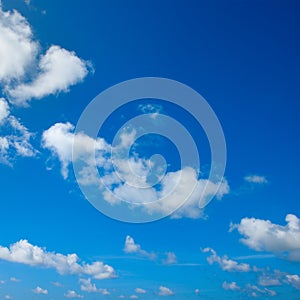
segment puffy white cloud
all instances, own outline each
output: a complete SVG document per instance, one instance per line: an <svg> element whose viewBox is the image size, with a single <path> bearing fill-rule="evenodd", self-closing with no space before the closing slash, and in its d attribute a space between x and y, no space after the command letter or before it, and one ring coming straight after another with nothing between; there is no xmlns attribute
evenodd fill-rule
<svg viewBox="0 0 300 300"><path fill-rule="evenodd" d="M136 293L141 294L145 294L148 292L144 289L140 288L136 288L135 291Z"/></svg>
<svg viewBox="0 0 300 300"><path fill-rule="evenodd" d="M281 276L282 278L282 274L277 273L273 274L264 274L260 276L259 275L259 279L258 284L261 286L280 286L281 284L281 283L279 279Z"/></svg>
<svg viewBox="0 0 300 300"><path fill-rule="evenodd" d="M159 294L161 296L167 296L174 295L174 292L170 289L169 288L164 286L160 286L159 289L158 295Z"/></svg>
<svg viewBox="0 0 300 300"><path fill-rule="evenodd" d="M68 167L72 160L72 151L74 140L74 132L73 134L74 126L70 123L57 123L44 132L43 131L42 142L43 147L49 149L52 153L58 157L61 163L62 168L61 169L62 174L65 179L68 177ZM86 135L82 134L77 136L80 141L80 148L78 151L78 156L85 156L86 160L88 161L93 153L94 149L99 151L103 150L107 151L108 147L104 140L99 138L95 141L91 138ZM77 159L76 157L73 159Z"/></svg>
<svg viewBox="0 0 300 300"><path fill-rule="evenodd" d="M2 122L7 118L10 113L10 110L8 104L5 100L4 98L0 98L0 126Z"/></svg>
<svg viewBox="0 0 300 300"><path fill-rule="evenodd" d="M79 294L78 294L73 290L68 290L68 292L63 295L67 298L83 298L83 296Z"/></svg>
<svg viewBox="0 0 300 300"><path fill-rule="evenodd" d="M173 212L171 218L180 218L184 217L193 218L198 218L203 216L203 209L199 209L199 202L206 203L206 198L215 195L217 199L221 199L225 195L229 193L229 185L225 179L221 182L212 182L206 179L197 179L197 173L193 168L185 167L181 170L167 173L160 182L160 188L152 187L147 183L147 176L149 172L150 161L137 157L122 157L125 145L132 142L132 138L130 134L126 134L126 138L120 138L120 143L113 146L107 143L101 138L93 139L83 133L77 134L74 133L74 126L70 123L56 123L43 133L42 143L43 147L48 149L60 160L63 178L68 178L68 168L73 158L73 162L79 161L83 162L77 177L78 182L85 186L92 186L98 189L104 200L112 205L116 205L126 201L131 208L141 207L149 214L169 214ZM72 159L72 148L76 138L76 150L73 154ZM101 178L94 166L94 160L101 173ZM115 154L112 160L112 152ZM93 156L95 151L96 157Z"/></svg>
<svg viewBox="0 0 300 300"><path fill-rule="evenodd" d="M202 250L202 252L207 253L211 253L211 256L207 257L207 261L211 264L215 263L219 264L222 269L222 270L232 272L247 272L251 271L251 268L249 264L243 263L239 263L235 261L230 259L225 255L222 257L218 256L215 250L211 248L206 248Z"/></svg>
<svg viewBox="0 0 300 300"><path fill-rule="evenodd" d="M42 289L41 287L37 286L36 288L31 291L34 291L32 292L36 294L40 294L47 295L48 294L48 290L46 289Z"/></svg>
<svg viewBox="0 0 300 300"><path fill-rule="evenodd" d="M126 253L135 253L149 258L150 259L155 259L156 257L157 256L153 253L148 252L142 249L140 245L135 243L134 239L130 236L126 236L125 243L123 250Z"/></svg>
<svg viewBox="0 0 300 300"><path fill-rule="evenodd" d="M288 214L285 219L287 223L285 226L274 224L271 221L252 218L243 218L239 224L231 224L230 231L237 229L240 234L245 237L240 241L249 247L257 251L267 251L286 258L293 261L300 261L300 219L296 216L292 214Z"/></svg>
<svg viewBox="0 0 300 300"><path fill-rule="evenodd" d="M132 295L128 298L133 299L138 299L138 296L136 295Z"/></svg>
<svg viewBox="0 0 300 300"><path fill-rule="evenodd" d="M277 295L278 294L274 291L266 288L262 289L261 289L254 285L248 284L247 283L245 291L250 295L248 296L254 297L258 297L262 295L265 295L273 297Z"/></svg>
<svg viewBox="0 0 300 300"><path fill-rule="evenodd" d="M108 295L111 293L106 289L98 289L95 284L92 283L90 278L86 279L81 278L79 281L80 285L80 289L85 292L92 293L101 293L103 295Z"/></svg>
<svg viewBox="0 0 300 300"><path fill-rule="evenodd" d="M91 276L96 279L106 279L115 277L115 270L110 266L98 261L88 264L84 262L80 262L79 257L75 254L64 255L59 253L49 252L42 248L32 245L26 240L21 240L9 246L9 248L0 246L0 259L11 262L24 264L32 266L48 268L53 268L60 274L85 274Z"/></svg>
<svg viewBox="0 0 300 300"><path fill-rule="evenodd" d="M222 288L226 290L237 291L241 289L236 283L236 282L227 283L225 280L222 285Z"/></svg>
<svg viewBox="0 0 300 300"><path fill-rule="evenodd" d="M27 83L23 83L9 90L8 93L11 99L12 103L19 105L24 105L32 98L40 99L51 94L55 94L64 91L64 92L68 91L69 87L82 81L88 72L87 63L76 56L76 54L58 46L51 46L47 51L45 55L41 56L38 68L39 72L36 78L31 82Z"/></svg>
<svg viewBox="0 0 300 300"><path fill-rule="evenodd" d="M34 40L31 27L25 18L16 10L4 12L0 4L0 82L12 103L19 105L27 105L32 98L40 99L51 94L55 94L68 91L70 86L74 85L82 81L89 72L90 63L81 59L73 52L62 48L56 45L51 46L44 55L40 55L40 50L39 43Z"/></svg>
<svg viewBox="0 0 300 300"><path fill-rule="evenodd" d="M13 299L11 295L7 294L4 296L4 299Z"/></svg>
<svg viewBox="0 0 300 300"><path fill-rule="evenodd" d="M298 275L294 274L295 275L286 275L287 282L297 289L299 289L300 291L300 277Z"/></svg>
<svg viewBox="0 0 300 300"><path fill-rule="evenodd" d="M255 184L263 184L268 183L268 181L266 177L265 176L257 175L247 175L249 176L245 176L244 179L247 182Z"/></svg>
<svg viewBox="0 0 300 300"><path fill-rule="evenodd" d="M7 102L2 98L0 98L0 162L10 164L17 156L28 157L36 156L37 152L32 145L31 142L33 135L16 117L10 114L10 110Z"/></svg>
<svg viewBox="0 0 300 300"><path fill-rule="evenodd" d="M163 263L169 265L177 263L177 258L174 252L168 252L166 254L167 256L164 260L163 258Z"/></svg>
<svg viewBox="0 0 300 300"><path fill-rule="evenodd" d="M15 282L20 282L20 279L19 279L15 277L10 277L10 281Z"/></svg>
<svg viewBox="0 0 300 300"><path fill-rule="evenodd" d="M33 40L32 30L26 19L16 10L12 11L4 12L0 4L0 82L8 83L12 80L17 80L24 77L26 70L34 61L38 51L38 43Z"/></svg>

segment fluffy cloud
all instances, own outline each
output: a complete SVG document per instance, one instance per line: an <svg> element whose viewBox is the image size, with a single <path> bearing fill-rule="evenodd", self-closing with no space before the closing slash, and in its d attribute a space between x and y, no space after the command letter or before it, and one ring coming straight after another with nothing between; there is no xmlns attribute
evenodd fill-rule
<svg viewBox="0 0 300 300"><path fill-rule="evenodd" d="M4 12L0 4L0 81L11 102L17 105L27 105L29 101L33 98L39 99L49 95L68 91L69 87L82 81L88 73L89 63L77 57L75 53L54 45L49 48L44 55L39 56L40 50L39 43L34 40L31 27L25 18L16 10L12 11Z"/></svg>
<svg viewBox="0 0 300 300"><path fill-rule="evenodd" d="M32 31L26 19L18 12L16 10L12 11L4 12L0 3L0 76L0 82L4 83L8 83L13 80L18 80L24 76L26 70L34 61L38 51L38 44L33 39Z"/></svg>
<svg viewBox="0 0 300 300"><path fill-rule="evenodd" d="M285 219L287 223L285 226L274 224L271 221L252 218L243 218L239 224L231 224L230 231L237 229L242 236L241 242L248 246L248 247L257 251L268 251L292 261L300 261L300 219L296 216L292 214L288 214Z"/></svg>
<svg viewBox="0 0 300 300"><path fill-rule="evenodd" d="M88 264L84 262L81 262L76 254L72 254L64 255L59 253L49 252L42 248L32 245L26 240L21 240L13 244L9 248L0 246L0 259L11 262L24 264L32 266L48 268L53 268L60 274L85 274L91 276L96 279L106 279L115 277L114 269L110 266L98 261Z"/></svg>
<svg viewBox="0 0 300 300"><path fill-rule="evenodd" d="M83 298L83 296L79 294L78 294L73 290L68 290L68 292L63 295L67 298L76 298L80 299L78 298Z"/></svg>
<svg viewBox="0 0 300 300"><path fill-rule="evenodd" d="M261 289L254 285L247 284L245 289L249 296L254 297L258 297L263 295L268 296L274 297L278 294L274 291L266 288L262 289Z"/></svg>
<svg viewBox="0 0 300 300"><path fill-rule="evenodd" d="M8 103L2 98L0 98L0 162L10 164L17 156L28 157L36 156L37 152L32 145L31 142L33 135L16 117L10 114Z"/></svg>
<svg viewBox="0 0 300 300"><path fill-rule="evenodd" d="M174 252L167 252L166 254L167 256L165 260L164 258L162 262L165 264L169 265L177 263L177 258Z"/></svg>
<svg viewBox="0 0 300 300"><path fill-rule="evenodd" d="M80 285L80 289L85 292L92 293L102 293L104 295L108 295L111 293L106 289L98 289L95 284L92 283L90 278L86 279L83 279L83 278L79 280Z"/></svg>
<svg viewBox="0 0 300 300"><path fill-rule="evenodd" d="M48 290L44 289L40 288L42 287L37 286L36 288L31 291L34 291L32 292L36 294L40 294L47 295L48 294Z"/></svg>
<svg viewBox="0 0 300 300"><path fill-rule="evenodd" d="M222 269L222 270L232 272L247 272L251 271L249 264L241 263L239 263L235 261L230 259L225 255L222 257L218 256L215 250L211 248L206 248L202 250L202 252L207 253L211 253L211 256L207 257L207 261L211 264L215 263L219 264Z"/></svg>
<svg viewBox="0 0 300 300"><path fill-rule="evenodd" d="M225 280L222 285L222 288L226 290L237 291L241 289L236 283L236 282L227 283Z"/></svg>
<svg viewBox="0 0 300 300"><path fill-rule="evenodd" d="M71 52L58 46L51 46L47 51L45 55L41 56L38 68L39 72L36 78L31 83L23 83L9 90L8 93L14 104L23 105L27 103L27 101L33 98L40 99L48 95L58 93L62 91L66 92L70 86L74 85L82 81L88 72L87 63L78 58L74 52Z"/></svg>
<svg viewBox="0 0 300 300"><path fill-rule="evenodd" d="M74 153L73 162L80 161L82 166L77 178L80 184L98 189L102 193L103 199L112 205L121 204L122 201L126 201L131 208L141 207L149 214L170 214L174 212L171 217L176 218L186 217L191 218L200 218L203 214L203 209L199 209L199 202L206 203L206 198L215 195L217 199L221 199L225 195L229 193L229 185L225 179L221 182L212 182L206 179L198 179L196 171L189 167L185 167L181 170L167 173L161 181L159 190L150 186L147 182L147 175L152 162L138 157L122 157L123 150L129 139L132 143L132 134L128 133L121 139L119 144L113 146L106 143L104 139L99 138L95 140L82 133L78 134L74 134L74 126L69 123L56 123L43 133L42 143L43 147L48 149L60 160L63 178L68 178L68 168L72 160L72 147L76 138L76 150ZM94 158L101 174L101 178L93 166ZM112 160L112 152L116 154ZM95 159L93 156L94 150L96 154Z"/></svg>
<svg viewBox="0 0 300 300"><path fill-rule="evenodd" d="M160 286L159 289L158 295L159 294L161 296L167 296L174 295L174 292L170 289L164 286Z"/></svg>
<svg viewBox="0 0 300 300"><path fill-rule="evenodd" d="M300 277L297 275L286 275L287 282L297 289L299 289L300 291Z"/></svg>
<svg viewBox="0 0 300 300"><path fill-rule="evenodd" d="M146 294L147 292L147 291L141 288L136 288L135 291L136 293L141 294Z"/></svg>
<svg viewBox="0 0 300 300"><path fill-rule="evenodd" d="M244 179L247 182L255 184L263 184L268 183L268 181L266 177L265 176L255 175L247 175L249 176L245 176Z"/></svg>
<svg viewBox="0 0 300 300"><path fill-rule="evenodd" d="M123 250L126 253L135 253L141 255L150 259L155 259L156 257L157 256L153 253L150 253L142 249L140 245L135 243L134 239L130 236L126 236L125 243Z"/></svg>

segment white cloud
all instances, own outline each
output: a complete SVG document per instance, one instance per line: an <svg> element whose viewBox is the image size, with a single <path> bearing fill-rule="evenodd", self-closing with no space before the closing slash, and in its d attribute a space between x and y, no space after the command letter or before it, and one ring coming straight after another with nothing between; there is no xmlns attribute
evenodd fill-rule
<svg viewBox="0 0 300 300"><path fill-rule="evenodd" d="M10 277L10 281L15 282L20 282L20 279L19 279L15 277Z"/></svg>
<svg viewBox="0 0 300 300"><path fill-rule="evenodd" d="M262 289L261 289L254 285L248 284L246 286L246 292L252 297L258 297L262 295L265 295L273 297L277 295L278 294L274 291L266 288Z"/></svg>
<svg viewBox="0 0 300 300"><path fill-rule="evenodd" d="M67 298L83 298L83 296L79 294L78 294L73 290L68 290L68 292L63 295Z"/></svg>
<svg viewBox="0 0 300 300"><path fill-rule="evenodd" d="M38 43L33 40L32 30L26 19L16 10L12 11L4 12L0 4L0 77L0 83L8 83L13 80L18 80L24 77L26 69L33 63L39 49Z"/></svg>
<svg viewBox="0 0 300 300"><path fill-rule="evenodd" d="M255 175L247 175L249 176L245 176L244 179L247 182L257 184L264 184L268 183L268 181L266 177L265 176Z"/></svg>
<svg viewBox="0 0 300 300"><path fill-rule="evenodd" d="M32 145L31 142L33 135L16 117L10 114L9 106L5 100L6 99L0 98L0 162L10 165L13 160L18 156L25 157L29 157L36 156L37 152Z"/></svg>
<svg viewBox="0 0 300 300"><path fill-rule="evenodd" d="M9 246L9 248L0 246L0 259L11 262L24 264L32 266L48 268L53 268L60 274L85 274L91 276L96 279L106 279L115 277L114 269L110 266L98 261L88 264L84 262L81 262L76 254L72 254L64 255L59 253L49 252L45 249L31 244L26 240L21 240Z"/></svg>
<svg viewBox="0 0 300 300"><path fill-rule="evenodd" d="M177 258L174 252L167 252L166 255L167 256L166 259L163 259L163 263L169 265L177 263Z"/></svg>
<svg viewBox="0 0 300 300"><path fill-rule="evenodd" d="M252 218L243 218L239 224L231 224L230 231L237 229L240 234L245 237L241 239L241 242L248 246L248 247L257 251L266 251L271 252L279 256L285 257L289 260L294 261L300 261L300 219L296 216L292 214L288 214L285 219L287 223L285 226L274 224L271 221Z"/></svg>
<svg viewBox="0 0 300 300"><path fill-rule="evenodd" d="M280 286L281 284L281 283L278 277L281 277L281 273L280 276L276 276L276 272L275 274L264 274L260 276L259 275L259 279L258 284L261 286ZM278 273L277 275L279 275Z"/></svg>
<svg viewBox="0 0 300 300"><path fill-rule="evenodd" d="M113 147L107 143L101 137L95 140L82 133L74 135L74 126L70 123L56 123L43 133L42 143L43 147L49 149L54 156L58 157L61 163L62 176L66 179L68 176L68 169L72 159L72 149L75 138L76 140L76 150L74 153L73 162L82 161L84 166L78 173L78 178L79 183L85 186L92 186L100 191L105 201L112 205L116 205L126 201L131 208L141 207L149 214L153 214L157 213L167 215L173 213L170 217L175 218L189 217L187 218L198 218L203 216L203 209L199 209L199 203L206 203L206 198L216 195L216 199L221 199L225 195L229 193L229 185L225 179L221 182L214 183L206 179L198 179L196 171L189 167L185 167L181 170L167 173L161 181L160 188L151 187L147 182L147 176L151 162L147 160L137 157L122 157L122 151L127 144L133 142L130 133L126 134L126 138L121 138L120 143ZM95 149L97 166L101 171L101 178L93 166L94 158L93 154ZM111 155L112 151L116 153L113 160Z"/></svg>
<svg viewBox="0 0 300 300"><path fill-rule="evenodd" d="M64 49L57 45L53 45L48 49L44 55L40 55L40 50L39 43L34 40L31 27L25 18L17 10L4 12L0 4L0 83L9 97L10 102L19 105L27 105L32 98L40 99L51 94L56 94L60 92L67 92L70 86L74 85L82 81L89 72L90 63L79 58L74 52Z"/></svg>
<svg viewBox="0 0 300 300"><path fill-rule="evenodd" d="M138 299L138 296L136 295L132 295L128 298L133 299Z"/></svg>
<svg viewBox="0 0 300 300"><path fill-rule="evenodd" d="M26 105L29 100L33 98L40 99L46 96L62 92L67 92L70 86L74 85L82 81L88 73L87 63L76 56L76 54L58 46L51 46L47 51L45 55L41 56L39 63L39 72L36 78L31 83L23 83L9 90L8 93L11 99L12 103L19 105Z"/></svg>
<svg viewBox="0 0 300 300"><path fill-rule="evenodd" d="M52 153L58 157L62 165L61 170L62 175L66 179L68 176L68 167L72 160L72 151L74 140L74 134L71 132L74 130L74 126L70 123L57 123L44 132L43 131L42 142L43 147L49 149ZM95 141L91 138L86 135L82 134L77 136L78 139L80 139L80 143L81 149L79 149L78 154L80 156L85 156L88 162L94 150L94 149L99 151L103 150L107 151L107 145L104 140L99 138Z"/></svg>
<svg viewBox="0 0 300 300"><path fill-rule="evenodd" d="M236 282L227 283L225 280L222 285L222 288L226 290L237 291L241 289L236 283Z"/></svg>
<svg viewBox="0 0 300 300"><path fill-rule="evenodd" d="M11 295L7 294L4 296L4 299L13 299Z"/></svg>
<svg viewBox="0 0 300 300"><path fill-rule="evenodd" d="M207 261L211 264L215 263L219 264L223 271L236 272L247 272L251 271L250 265L248 264L243 263L239 263L235 261L230 259L225 255L222 257L218 256L215 250L211 248L206 248L202 250L202 252L207 253L211 253L211 256L207 257Z"/></svg>
<svg viewBox="0 0 300 300"><path fill-rule="evenodd" d="M160 286L159 289L158 295L159 294L161 296L167 296L174 295L174 292L170 289L164 286Z"/></svg>
<svg viewBox="0 0 300 300"><path fill-rule="evenodd" d="M157 256L153 253L148 252L142 249L140 245L135 243L134 239L130 236L126 236L124 248L123 249L125 253L135 253L146 257L150 259L155 259L156 257Z"/></svg>
<svg viewBox="0 0 300 300"><path fill-rule="evenodd" d="M2 122L7 118L10 113L10 110L8 104L5 100L4 98L0 98L0 126Z"/></svg>
<svg viewBox="0 0 300 300"><path fill-rule="evenodd" d="M36 288L31 291L34 291L32 292L36 294L40 294L47 295L48 294L48 290L44 289L40 288L42 287L37 286Z"/></svg>
<svg viewBox="0 0 300 300"><path fill-rule="evenodd" d="M147 291L141 288L136 288L135 291L136 293L141 294L146 294L147 292Z"/></svg>
<svg viewBox="0 0 300 300"><path fill-rule="evenodd" d="M111 293L106 289L98 289L95 284L92 283L90 278L86 279L81 278L79 281L80 285L80 289L85 292L92 293L101 293L103 295L108 295Z"/></svg>
<svg viewBox="0 0 300 300"><path fill-rule="evenodd" d="M296 275L286 275L287 282L297 289L299 289L300 291L300 278L299 276L295 274Z"/></svg>

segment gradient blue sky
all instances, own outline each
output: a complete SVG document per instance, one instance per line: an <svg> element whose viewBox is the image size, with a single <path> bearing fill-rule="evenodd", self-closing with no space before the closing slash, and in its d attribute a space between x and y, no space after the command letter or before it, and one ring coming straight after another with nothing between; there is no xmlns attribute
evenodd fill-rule
<svg viewBox="0 0 300 300"><path fill-rule="evenodd" d="M245 299L256 297L263 299L300 299L300 231L299 152L300 148L299 135L300 26L299 22L300 6L299 1L185 1L39 1L3 0L1 10L5 12L15 9L26 19L34 34L30 39L39 43L39 53L24 74L10 82L3 61L10 61L10 55L0 43L0 95L10 107L10 115L15 117L33 134L29 142L35 150L31 157L17 154L13 148L6 154L7 161L0 164L1 184L0 219L0 299L60 299L77 294L85 299L118 299L121 295L128 299L134 295L141 299ZM75 125L84 108L97 94L109 87L125 80L145 76L166 77L185 83L200 93L213 108L223 126L228 153L225 177L231 189L220 201L214 199L205 209L205 217L173 219L169 217L146 224L129 224L110 219L99 212L84 198L72 174L72 167L68 167L70 175L64 179L61 173L61 164L54 152L42 146L42 134L56 123L70 123ZM53 44L75 52L77 57L92 64L82 81L69 87L68 92L46 93L37 101L32 95L28 107L18 106L10 92L21 82L26 84L41 71L33 67ZM3 249L21 240L27 240L30 244L49 252L67 255L75 252L83 263L91 264L97 260L114 268L114 275L101 281L84 272L59 274L53 266L48 268L31 257L21 262L13 255L4 256ZM14 127L0 123L0 137L22 134ZM124 251L126 236L134 239L133 247ZM160 146L162 153L169 153L168 143L162 140ZM89 280L97 286L84 291L84 280ZM103 135L109 143L113 137L108 129ZM176 170L175 154L167 158ZM133 108L125 107L123 113L131 117ZM248 235L248 244L239 240ZM11 25L1 21L2 29ZM229 233L230 223L237 225ZM171 253L170 260L166 261L167 253ZM102 295L105 288L110 294Z"/></svg>

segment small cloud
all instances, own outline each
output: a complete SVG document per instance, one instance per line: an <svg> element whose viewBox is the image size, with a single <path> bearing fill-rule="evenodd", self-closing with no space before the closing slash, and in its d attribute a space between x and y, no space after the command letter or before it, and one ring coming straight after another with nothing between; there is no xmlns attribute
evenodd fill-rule
<svg viewBox="0 0 300 300"><path fill-rule="evenodd" d="M201 251L204 253L211 253L211 256L207 257L207 260L211 266L214 262L215 263L219 264L223 271L236 272L247 272L251 271L250 265L245 263L239 263L235 261L230 259L225 255L221 257L217 255L217 253L214 249L210 248L206 248Z"/></svg>
<svg viewBox="0 0 300 300"><path fill-rule="evenodd" d="M132 295L128 298L133 299L138 299L138 296L136 295Z"/></svg>
<svg viewBox="0 0 300 300"><path fill-rule="evenodd" d="M21 280L15 277L10 277L10 281L15 282L20 282Z"/></svg>
<svg viewBox="0 0 300 300"><path fill-rule="evenodd" d="M123 251L126 253L135 253L145 257L147 257L150 259L155 259L156 257L157 256L153 253L148 252L142 249L140 245L135 243L134 239L130 236L128 236L130 235L126 236L125 243Z"/></svg>
<svg viewBox="0 0 300 300"><path fill-rule="evenodd" d="M159 289L158 295L159 294L161 296L167 296L174 295L174 292L170 289L164 286L160 286Z"/></svg>
<svg viewBox="0 0 300 300"><path fill-rule="evenodd" d="M236 291L241 289L236 283L236 282L227 283L225 280L222 285L222 288L226 290Z"/></svg>
<svg viewBox="0 0 300 300"><path fill-rule="evenodd" d="M4 296L4 299L13 299L11 295L7 294Z"/></svg>
<svg viewBox="0 0 300 300"><path fill-rule="evenodd" d="M51 282L52 284L53 285L57 287L63 287L62 283L58 282Z"/></svg>
<svg viewBox="0 0 300 300"><path fill-rule="evenodd" d="M141 288L136 288L135 291L136 293L141 294L146 294L147 292L147 291Z"/></svg>
<svg viewBox="0 0 300 300"><path fill-rule="evenodd" d="M167 252L166 255L167 255L166 259L163 259L163 264L169 265L177 263L177 258L174 252Z"/></svg>
<svg viewBox="0 0 300 300"><path fill-rule="evenodd" d="M31 291L34 291L32 292L36 294L40 294L47 295L48 294L48 290L44 289L40 288L42 287L37 286L36 288Z"/></svg>
<svg viewBox="0 0 300 300"><path fill-rule="evenodd" d="M194 291L197 296L200 292L200 290L199 289L195 289L195 291Z"/></svg>
<svg viewBox="0 0 300 300"><path fill-rule="evenodd" d="M300 291L300 277L297 275L286 275L287 282L297 289L299 289Z"/></svg>
<svg viewBox="0 0 300 300"><path fill-rule="evenodd" d="M247 175L249 176L245 176L244 179L246 182L256 184L264 184L268 183L268 181L266 177L265 176L255 175Z"/></svg>
<svg viewBox="0 0 300 300"><path fill-rule="evenodd" d="M83 296L79 294L78 294L73 290L68 290L68 292L63 295L67 298L76 298L80 299L78 298L83 298Z"/></svg>

